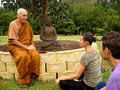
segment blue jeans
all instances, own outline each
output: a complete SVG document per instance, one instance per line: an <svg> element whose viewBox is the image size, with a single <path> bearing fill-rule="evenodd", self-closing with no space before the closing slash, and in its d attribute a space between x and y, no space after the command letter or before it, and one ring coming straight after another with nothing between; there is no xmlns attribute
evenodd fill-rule
<svg viewBox="0 0 120 90"><path fill-rule="evenodd" d="M106 83L102 81L103 82L98 83L96 87L95 86L95 90L99 90L105 86L106 86Z"/></svg>

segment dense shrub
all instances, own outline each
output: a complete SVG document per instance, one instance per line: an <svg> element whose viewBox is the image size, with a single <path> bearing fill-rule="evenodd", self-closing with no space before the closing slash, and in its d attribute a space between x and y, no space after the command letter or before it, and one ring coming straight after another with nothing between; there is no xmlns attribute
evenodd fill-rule
<svg viewBox="0 0 120 90"><path fill-rule="evenodd" d="M16 18L16 16L12 13L2 13L4 14L0 14L0 34L2 35L6 35L8 30L9 24L10 22Z"/></svg>
<svg viewBox="0 0 120 90"><path fill-rule="evenodd" d="M52 24L56 29L58 34L66 34L64 35L73 34L79 34L82 32L86 32L91 31L92 28L95 28L96 30L96 35L102 35L106 32L112 31L112 30L120 32L120 7L119 9L120 3L96 3L87 1L85 2L80 2L80 0L77 0L77 3L73 3L68 1L68 0L64 1L66 2L62 2L50 3L48 10L48 14L52 19ZM0 33L2 34L6 34L10 21L11 21L16 18L15 17L13 14L14 13L6 13L5 9L1 8L3 9L0 8ZM36 34L40 34L40 26L42 25L41 22L41 13L35 10L35 14L39 14L36 20L35 19L31 13L31 11L28 12L30 12L28 18L31 25L33 29L35 35ZM37 2L39 2L38 0Z"/></svg>

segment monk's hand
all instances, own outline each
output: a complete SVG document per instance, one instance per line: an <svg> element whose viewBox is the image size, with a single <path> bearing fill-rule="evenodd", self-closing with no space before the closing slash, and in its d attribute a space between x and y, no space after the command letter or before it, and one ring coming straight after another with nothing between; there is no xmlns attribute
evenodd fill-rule
<svg viewBox="0 0 120 90"><path fill-rule="evenodd" d="M35 50L36 49L35 46L31 45L26 48L29 50L33 50L31 49Z"/></svg>

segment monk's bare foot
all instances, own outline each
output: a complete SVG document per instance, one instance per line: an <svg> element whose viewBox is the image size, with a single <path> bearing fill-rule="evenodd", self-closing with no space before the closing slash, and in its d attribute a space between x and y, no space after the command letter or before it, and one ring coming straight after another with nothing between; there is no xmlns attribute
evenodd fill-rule
<svg viewBox="0 0 120 90"><path fill-rule="evenodd" d="M28 88L30 86L28 85L19 84L19 87L22 88Z"/></svg>
<svg viewBox="0 0 120 90"><path fill-rule="evenodd" d="M18 86L21 88L28 88L29 86L30 85L26 85L19 83L21 82L18 82Z"/></svg>

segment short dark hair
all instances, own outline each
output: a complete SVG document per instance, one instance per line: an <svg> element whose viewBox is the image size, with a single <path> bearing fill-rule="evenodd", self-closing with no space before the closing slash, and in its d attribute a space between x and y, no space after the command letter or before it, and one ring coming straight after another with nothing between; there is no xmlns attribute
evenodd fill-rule
<svg viewBox="0 0 120 90"><path fill-rule="evenodd" d="M84 33L82 35L85 41L88 41L91 46L92 42L96 42L96 38L94 37L92 33L88 32Z"/></svg>
<svg viewBox="0 0 120 90"><path fill-rule="evenodd" d="M118 32L112 31L113 32L109 32L102 37L102 41L103 51L106 47L111 51L113 58L118 59L120 59L120 34Z"/></svg>

